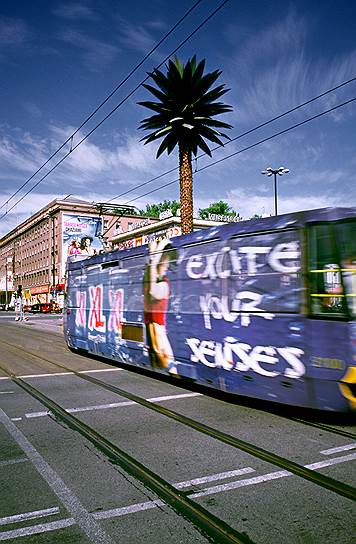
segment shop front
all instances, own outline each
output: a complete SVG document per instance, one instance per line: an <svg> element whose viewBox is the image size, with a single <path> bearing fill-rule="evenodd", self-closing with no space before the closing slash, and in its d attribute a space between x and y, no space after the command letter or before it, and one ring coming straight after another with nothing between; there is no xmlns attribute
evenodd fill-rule
<svg viewBox="0 0 356 544"><path fill-rule="evenodd" d="M32 287L29 289L30 295L30 305L50 302L52 297L50 293L50 287L48 284L46 285Z"/></svg>

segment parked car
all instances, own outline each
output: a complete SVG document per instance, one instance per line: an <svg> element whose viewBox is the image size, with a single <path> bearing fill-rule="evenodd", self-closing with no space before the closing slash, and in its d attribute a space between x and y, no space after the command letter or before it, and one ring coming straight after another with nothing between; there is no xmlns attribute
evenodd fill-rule
<svg viewBox="0 0 356 544"><path fill-rule="evenodd" d="M30 312L33 313L50 313L52 310L52 304L50 303L39 303L37 304L33 304L31 307Z"/></svg>
<svg viewBox="0 0 356 544"><path fill-rule="evenodd" d="M1 305L0 303L0 311L12 311L14 310L14 306L9 306L11 305L2 303Z"/></svg>

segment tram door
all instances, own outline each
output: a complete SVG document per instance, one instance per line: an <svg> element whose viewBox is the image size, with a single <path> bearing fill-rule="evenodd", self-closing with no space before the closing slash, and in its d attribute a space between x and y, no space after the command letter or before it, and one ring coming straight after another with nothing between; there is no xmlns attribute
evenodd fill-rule
<svg viewBox="0 0 356 544"><path fill-rule="evenodd" d="M323 223L310 226L308 233L309 273L310 283L309 287L311 323L310 330L310 374L314 379L314 391L317 407L323 409L335 409L342 408L345 401L342 391L338 384L347 371L348 366L355 355L352 351L352 336L354 328L350 322L354 320L356 311L355 304L356 296L356 236L355 221L346 221L335 223Z"/></svg>

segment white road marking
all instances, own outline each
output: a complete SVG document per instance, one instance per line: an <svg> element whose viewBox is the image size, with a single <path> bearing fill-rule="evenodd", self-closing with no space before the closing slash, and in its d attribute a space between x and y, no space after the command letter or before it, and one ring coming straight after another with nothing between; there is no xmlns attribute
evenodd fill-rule
<svg viewBox="0 0 356 544"><path fill-rule="evenodd" d="M312 470L315 470L326 467L353 460L355 460L356 458L356 452L345 456L341 456L336 458L307 465L304 466Z"/></svg>
<svg viewBox="0 0 356 544"><path fill-rule="evenodd" d="M57 514L59 513L59 508L57 507L47 509L34 511L6 517L0 518L0 525L5 525L15 523L22 522L26 520L39 518Z"/></svg>
<svg viewBox="0 0 356 544"><path fill-rule="evenodd" d="M94 515L96 519L107 519L135 513L141 511L151 509L165 504L160 500L156 500L154 501L148 501L141 503L100 512L95 513ZM193 479L173 484L175 488L180 489L191 487L194 485L198 485L201 483L206 483L211 481L215 481L241 475L256 471L250 467L246 467L246 468L214 474L212 475Z"/></svg>
<svg viewBox="0 0 356 544"><path fill-rule="evenodd" d="M335 453L339 453L345 451L351 450L356 448L356 443L352 443L352 444L345 445L340 447L337 447L326 450L320 451L321 454L326 455L331 455Z"/></svg>
<svg viewBox="0 0 356 544"><path fill-rule="evenodd" d="M70 408L66 408L66 411L70 413L77 413L89 411L102 410L115 408L119 408L128 406L137 405L136 401L121 401L123 402L111 403L82 407ZM199 396L202 394L196 393L189 393L185 394L181 394L150 398L145 399L150 402L155 403L161 402L167 400L176 400L192 397ZM52 413L49 411L41 411L35 412L25 413L25 417L29 419L47 416Z"/></svg>
<svg viewBox="0 0 356 544"><path fill-rule="evenodd" d="M94 517L99 520L108 519L115 517L121 517L121 516L135 513L155 508L159 506L164 506L163 501L159 500L149 501L115 509L112 509L107 511L99 512L94 513Z"/></svg>
<svg viewBox="0 0 356 544"><path fill-rule="evenodd" d="M30 460L26 457L21 457L13 459L4 461L0 461L0 467L2 466L6 466L14 464L16 464L24 462L28 462Z"/></svg>
<svg viewBox="0 0 356 544"><path fill-rule="evenodd" d="M270 473L263 475L228 483L206 488L199 492L194 493L189 495L189 498L196 498L210 495L227 491L241 487L258 484L267 481L283 478L289 476L293 476L293 473L283 470L279 471Z"/></svg>
<svg viewBox="0 0 356 544"><path fill-rule="evenodd" d="M12 420L10 421L21 421L22 419L22 417L15 417L10 419Z"/></svg>
<svg viewBox="0 0 356 544"><path fill-rule="evenodd" d="M42 411L38 412L26 413L25 416L27 418L32 418L43 417L51 414L51 412L49 411Z"/></svg>
<svg viewBox="0 0 356 544"><path fill-rule="evenodd" d="M73 408L67 409L68 412L73 413L74 413L97 410L107 409L120 407L132 405L136 404L135 402L131 401L122 401L124 402L116 403L112 403L101 405L89 406L85 407Z"/></svg>
<svg viewBox="0 0 356 544"><path fill-rule="evenodd" d="M109 536L100 526L89 512L84 507L79 500L66 485L59 476L45 460L20 430L15 425L0 407L0 420L9 433L25 453L35 468L75 520L81 529L94 544L113 544L112 540Z"/></svg>
<svg viewBox="0 0 356 544"><path fill-rule="evenodd" d="M72 518L69 518L42 524L37 524L33 526L16 529L0 533L0 541L10 540L21 537L35 535L39 534L59 530L73 525L77 522Z"/></svg>
<svg viewBox="0 0 356 544"><path fill-rule="evenodd" d="M187 394L183 394L164 396L151 398L147 399L148 401L153 402L159 402L167 400L172 400L185 398L189 398L193 397L202 396L202 394L198 393L185 393Z"/></svg>
<svg viewBox="0 0 356 544"><path fill-rule="evenodd" d="M75 375L75 373L70 371L66 372L48 373L39 374L19 375L18 377L23 379L28 378L42 378L47 377L60 376ZM115 368L109 369L97 369L78 371L78 374L85 374L107 372L114 372L122 370L123 369ZM6 377L4 378L0 378L1 379L11 379Z"/></svg>
<svg viewBox="0 0 356 544"><path fill-rule="evenodd" d="M48 377L59 376L74 375L74 372L59 372L55 373L49 373L39 374L19 375L18 377L23 379L28 378L39 378Z"/></svg>
<svg viewBox="0 0 356 544"><path fill-rule="evenodd" d="M193 499L199 496L206 496L211 494L229 490L273 480L293 475L292 473L282 470L260 476L236 481L229 484L207 488L198 493L192 493L188 496ZM77 522L72 518L60 520L19 529L0 534L0 541L25 536L58 530L75 524ZM164 504L161 500L154 500L100 512L93 513L93 517L97 520L102 520L131 514L155 508ZM350 455L311 464L304 467L314 469L354 460L356 458L356 454L350 454ZM173 484L178 488L183 488L188 481ZM220 473L224 478L224 475L230 474L234 471L224 473ZM245 469L237 469L240 471L249 470L249 466ZM201 479L195 479L188 482L195 482ZM209 477L212 482L215 475Z"/></svg>
<svg viewBox="0 0 356 544"><path fill-rule="evenodd" d="M0 395L8 394L12 394L15 392L13 391L0 391Z"/></svg>
<svg viewBox="0 0 356 544"><path fill-rule="evenodd" d="M293 476L293 473L283 470L281 471L273 472L264 475L225 484L208 488L188 496L191 498L196 498L235 489L246 486L258 484L267 481ZM356 453L350 455L315 463L306 465L304 467L314 470L338 464L356 459Z"/></svg>
<svg viewBox="0 0 356 544"><path fill-rule="evenodd" d="M59 372L57 373L36 374L24 375L20 375L17 377L22 378L41 378L46 377L59 376L74 375L74 372ZM83 373L84 374L96 373L115 372L123 370L124 369L118 368L110 368L108 369L97 369L78 371L79 374ZM1 376L0 380L10 380L11 378L7 376Z"/></svg>
<svg viewBox="0 0 356 544"><path fill-rule="evenodd" d="M176 484L174 484L177 489L181 489L210 482L229 478L234 477L253 472L255 472L254 468L248 467L245 468L221 473L219 473L204 477L194 479L183 482Z"/></svg>
<svg viewBox="0 0 356 544"><path fill-rule="evenodd" d="M96 373L115 372L121 371L124 369L118 368L110 368L106 369L96 369L88 370L78 371L79 375L81 373L85 374Z"/></svg>

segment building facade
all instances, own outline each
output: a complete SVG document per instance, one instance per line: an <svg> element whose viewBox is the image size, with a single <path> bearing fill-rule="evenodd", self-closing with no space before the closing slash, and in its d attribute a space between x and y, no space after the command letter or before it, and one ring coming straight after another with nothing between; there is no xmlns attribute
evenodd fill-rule
<svg viewBox="0 0 356 544"><path fill-rule="evenodd" d="M152 224L140 225L136 228L126 232L115 234L114 233L111 239L112 248L120 250L129 248L142 246L154 241L158 241L164 238L171 238L182 234L181 227L181 218L178 216L171 216ZM224 221L213 221L193 218L193 230L204 229L224 224Z"/></svg>
<svg viewBox="0 0 356 544"><path fill-rule="evenodd" d="M70 197L53 201L11 231L0 240L0 304L10 304L20 287L29 305L55 300L62 307L65 287L65 268L68 255L75 253L95 254L110 246L112 238L144 224L149 224L157 220L127 213L124 208L113 213L105 212L100 204L91 203Z"/></svg>

